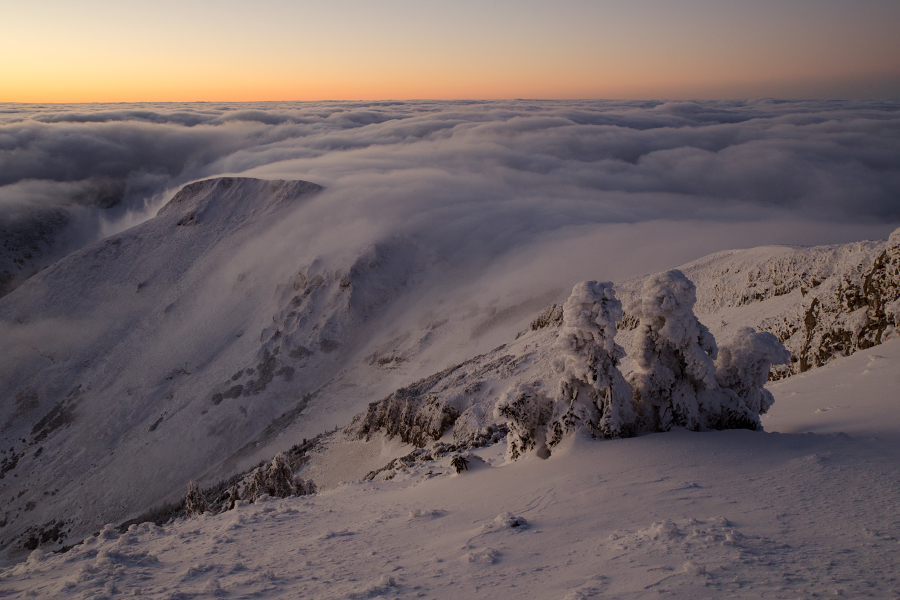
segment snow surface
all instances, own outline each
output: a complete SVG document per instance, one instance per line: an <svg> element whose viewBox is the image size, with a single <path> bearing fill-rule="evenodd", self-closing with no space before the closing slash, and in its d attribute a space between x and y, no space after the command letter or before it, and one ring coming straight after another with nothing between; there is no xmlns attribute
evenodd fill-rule
<svg viewBox="0 0 900 600"><path fill-rule="evenodd" d="M710 588L746 596L750 586L767 594L862 593L869 567L883 570L875 595L894 593L889 550L880 563L858 548L860 526L885 543L894 541L897 523L889 510L896 495L896 378L896 345L879 346L811 373L771 386L779 402L763 422L770 434L734 432L694 434L680 431L605 444L576 437L556 446L547 462L531 457L505 465L503 443L470 451L469 470L457 475L448 467L452 456L386 471L366 483L353 483L414 448L359 423L337 431L374 400L409 402L428 427L454 411L460 415L443 441L465 442L496 423L495 402L509 389L558 385L559 330L551 307L541 327L527 327L541 309L566 297L556 284L567 276L559 257L517 257L526 270L510 275L503 259L471 271L450 263L424 238L379 230L354 243L357 225L342 223L333 197L313 183L226 177L185 186L155 218L67 256L0 299L0 391L1 543L5 561L26 559L21 536L53 534L28 561L3 572L0 595L101 596L140 588L153 598L183 595L353 597L401 596L470 597L527 585L525 595L571 597ZM697 284L698 316L721 343L747 325L786 329L799 336L813 298L830 309L844 301L847 290L868 288L871 261L886 255L894 276L900 263L900 232L887 241L812 248L767 247L717 253L681 268ZM159 529L143 525L120 537L109 527L98 537L88 537L106 522L121 523L148 508L181 498L190 478L206 486L334 426L299 472L322 492L313 498L265 502ZM825 353L825 362L858 348L871 315L857 307L851 313L830 312L816 323L845 327L856 346ZM886 316L878 341L897 335L897 277L880 288ZM830 564L822 547L841 557L829 588L811 574ZM625 305L646 276L615 285ZM55 558L41 553L86 538L91 541ZM626 329L604 343L629 347L634 332ZM852 530L842 538L824 524L847 521ZM850 577L846 565L859 563L865 576ZM777 562L794 566L775 574Z"/></svg>
<svg viewBox="0 0 900 600"><path fill-rule="evenodd" d="M682 429L630 439L597 440L581 434L567 438L547 461L533 456L506 463L503 443L469 452L470 470L457 474L449 466L450 456L400 472L392 480L344 484L310 497L265 500L215 516L203 515L161 528L143 523L118 536L111 527L62 555L34 551L27 561L0 572L0 598L114 598L122 595L155 598L561 598L808 598L812 597L895 598L900 592L900 518L896 509L900 491L900 425L896 419L900 342L896 340L774 385L776 408L763 419L769 433L740 430L692 433ZM820 413L815 408L853 406ZM348 452L347 463L359 460Z"/></svg>
<svg viewBox="0 0 900 600"><path fill-rule="evenodd" d="M165 501L180 501L189 479L207 487L324 431L346 425L366 405L428 380L413 396L432 400L439 417L444 408L461 413L451 433L458 442L497 422L493 412L500 394L521 383L556 387L560 376L553 367L558 327L524 329L540 310L561 297L543 285L517 295L489 269L473 281L442 260L418 238L388 233L373 244L356 246L318 222L329 207L316 184L219 177L185 186L153 219L72 254L37 275L0 300L0 332L10 348L0 356L0 394L11 400L0 405L4 444L0 449L0 495L5 501L0 538L5 560L24 560L22 540L35 535L52 547L77 542L109 522L121 523ZM803 318L804 303L815 293L824 297L844 281L862 278L861 268L889 246L900 252L900 239L804 249L777 247L721 252L683 267L697 283L700 319L721 341L745 325L760 327L778 314L787 324ZM377 448L344 440L317 452L304 468L322 490L358 478L409 451L391 442ZM616 291L626 302L646 277L617 284ZM618 331L615 342L629 348L634 331ZM333 469L345 456L355 456L351 469ZM816 293L802 289L817 277ZM622 364L625 374L634 365L627 357Z"/></svg>
<svg viewBox="0 0 900 600"><path fill-rule="evenodd" d="M894 436L900 430L900 340L895 339L814 370L769 385L777 401L768 413L761 418L766 431L777 431L787 433L802 433L807 432L819 434L842 433L858 436Z"/></svg>

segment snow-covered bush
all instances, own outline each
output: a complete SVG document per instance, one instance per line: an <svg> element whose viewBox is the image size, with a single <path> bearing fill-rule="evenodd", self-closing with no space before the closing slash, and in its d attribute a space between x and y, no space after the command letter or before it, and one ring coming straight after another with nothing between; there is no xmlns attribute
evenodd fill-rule
<svg viewBox="0 0 900 600"><path fill-rule="evenodd" d="M717 355L717 347L714 339L706 327L699 322L692 310L696 300L696 287L680 270L672 270L649 277L643 286L639 301L628 311L639 318L632 353L636 368L631 377L634 398L645 428L649 431L666 431L675 426L696 430L702 423L700 396L708 396L704 392L717 389L714 360Z"/></svg>
<svg viewBox="0 0 900 600"><path fill-rule="evenodd" d="M888 325L887 326L884 334L883 339L887 340L900 335L900 299L899 299L885 305L885 319Z"/></svg>
<svg viewBox="0 0 900 600"><path fill-rule="evenodd" d="M612 282L585 281L576 285L563 307L563 325L555 346L560 355L556 365L562 373L547 443L552 447L567 433L584 426L604 437L627 437L636 434L637 416L632 405L632 394L617 365L625 353L615 341L616 322L623 317L622 305L616 297Z"/></svg>
<svg viewBox="0 0 900 600"><path fill-rule="evenodd" d="M268 492L270 496L284 498L294 494L294 485L292 480L293 472L284 454L280 452L273 458L268 470L267 479Z"/></svg>
<svg viewBox="0 0 900 600"><path fill-rule="evenodd" d="M423 447L431 441L439 439L447 429L453 426L460 413L458 409L435 395L425 393L440 377L431 376L404 388L400 388L383 400L371 403L367 411L356 416L345 430L351 436L368 440L375 431L382 431L390 438L397 436L404 442Z"/></svg>
<svg viewBox="0 0 900 600"><path fill-rule="evenodd" d="M300 496L315 494L317 491L317 487L313 481L304 479L298 476L294 476L293 480L294 484L295 495Z"/></svg>
<svg viewBox="0 0 900 600"><path fill-rule="evenodd" d="M198 516L206 512L209 508L208 504L196 483L193 480L189 482L187 493L184 500L185 515L188 517Z"/></svg>
<svg viewBox="0 0 900 600"><path fill-rule="evenodd" d="M509 431L507 438L508 447L507 452L508 459L513 460L535 448L539 454L548 454L547 445L547 425L552 413L552 403L538 384L519 383L508 389L499 399L495 408L496 417L507 422Z"/></svg>
<svg viewBox="0 0 900 600"><path fill-rule="evenodd" d="M235 485L230 487L227 491L227 500L225 506L225 510L232 510L237 506L237 502L241 499L238 487Z"/></svg>
<svg viewBox="0 0 900 600"><path fill-rule="evenodd" d="M278 453L269 464L258 467L252 472L242 495L243 499L249 502L253 502L263 495L282 498L295 495L306 495L315 493L316 488L314 483L295 476L287 458L283 453Z"/></svg>
<svg viewBox="0 0 900 600"><path fill-rule="evenodd" d="M760 415L766 413L774 401L772 394L764 388L772 364L788 364L792 355L773 334L766 332L756 332L752 327L743 327L737 331L732 340L721 348L715 364L716 368L715 377L720 389L709 394L719 400L712 398L703 404L706 409L705 422L708 427L719 429L742 428L756 430L760 428Z"/></svg>
<svg viewBox="0 0 900 600"><path fill-rule="evenodd" d="M254 469L250 476L242 495L243 499L251 503L255 501L264 494L268 495L267 476L267 466L261 466Z"/></svg>
<svg viewBox="0 0 900 600"><path fill-rule="evenodd" d="M631 390L618 368L618 362L624 355L623 349L615 343L616 322L622 318L623 311L610 282L585 281L576 285L562 309L562 327L554 347L559 355L555 366L561 374L555 399L548 398L539 384L518 384L510 388L500 399L496 408L496 418L506 420L509 429L507 457L513 459L535 448L540 455L549 455L549 448L559 443L565 435L581 427L586 427L604 437L626 437L636 434L637 415L633 407Z"/></svg>

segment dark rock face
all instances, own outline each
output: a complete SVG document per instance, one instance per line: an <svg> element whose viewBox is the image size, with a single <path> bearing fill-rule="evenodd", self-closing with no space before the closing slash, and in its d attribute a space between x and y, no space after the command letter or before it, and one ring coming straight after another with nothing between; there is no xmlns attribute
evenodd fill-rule
<svg viewBox="0 0 900 600"><path fill-rule="evenodd" d="M704 259L697 264L685 268L685 273L697 283L697 312L702 322L705 314L715 320L719 310L769 302L771 306L743 324L773 333L792 353L790 364L773 366L769 379L781 379L825 364L835 358L877 345L900 334L900 230L895 230L886 242L861 242L830 246L793 249L775 257L757 261L741 259L739 251L730 251ZM636 279L616 288L626 300L633 297L642 280ZM635 329L639 322L627 312L616 328L627 331Z"/></svg>
<svg viewBox="0 0 900 600"><path fill-rule="evenodd" d="M788 365L773 369L773 379L782 378L826 364L835 357L848 355L875 346L896 335L900 329L900 230L893 233L887 243L864 256L855 265L832 276L829 285L820 285L814 290L805 291L802 309L796 314L767 320L761 326L773 333L792 351L792 362Z"/></svg>
<svg viewBox="0 0 900 600"><path fill-rule="evenodd" d="M462 394L463 398L478 391L482 377L491 374L509 375L525 358L503 353L505 346L501 346L487 354L478 356L399 389L380 401L369 404L367 411L356 416L344 430L349 436L367 440L379 430L391 437L399 436L403 442L412 444L421 448L440 437L455 424L461 413L454 404L445 400L449 391L459 387L461 382L465 382L467 386Z"/></svg>
<svg viewBox="0 0 900 600"><path fill-rule="evenodd" d="M530 324L531 331L534 331L552 326L555 327L560 327L563 322L563 306L556 304L552 304L552 305L543 310Z"/></svg>
<svg viewBox="0 0 900 600"><path fill-rule="evenodd" d="M368 439L376 430L382 430L390 437L399 436L402 441L422 448L433 440L439 439L448 428L452 427L460 413L456 408L448 405L437 397L428 395L419 398L411 388L402 388L384 400L370 404L366 413L356 418L349 428L360 438Z"/></svg>

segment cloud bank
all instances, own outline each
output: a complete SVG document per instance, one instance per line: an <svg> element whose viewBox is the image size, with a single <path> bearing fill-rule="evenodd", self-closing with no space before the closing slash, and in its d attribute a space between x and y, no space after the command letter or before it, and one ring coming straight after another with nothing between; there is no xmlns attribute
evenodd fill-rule
<svg viewBox="0 0 900 600"><path fill-rule="evenodd" d="M571 245L574 238L622 235L622 231L657 231L650 246L665 238L676 245L682 233L703 231L703 223L725 224L726 238L695 247L698 253L718 244L817 243L884 236L900 222L900 101L787 101L763 100L716 102L646 102L582 101L295 103L116 105L0 105L0 223L9 246L27 246L46 260L150 217L187 181L224 174L307 179L328 187L315 218L358 239L399 232L423 237L447 258L491 260L540 241L555 247ZM772 222L803 224L772 228Z"/></svg>

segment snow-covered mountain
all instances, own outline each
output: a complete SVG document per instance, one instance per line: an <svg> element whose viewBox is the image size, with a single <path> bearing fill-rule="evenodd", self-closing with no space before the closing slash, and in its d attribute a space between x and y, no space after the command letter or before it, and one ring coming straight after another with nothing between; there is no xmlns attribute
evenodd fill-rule
<svg viewBox="0 0 900 600"><path fill-rule="evenodd" d="M364 250L350 261L332 257L284 267L285 279L270 276L273 265L254 263L254 246L292 210L309 201L322 188L311 183L224 178L187 185L151 221L74 253L34 277L1 301L0 316L8 344L0 365L3 397L14 400L2 404L3 443L1 494L11 500L4 508L2 537L6 546L24 533L60 541L85 534L102 521L121 519L148 502L162 501L187 478L196 477L223 460L239 461L242 449L301 412L314 394L342 365L360 328L395 297L421 267L411 243L398 238Z"/></svg>
<svg viewBox="0 0 900 600"><path fill-rule="evenodd" d="M319 440L299 471L323 490L364 475L445 435L446 443L476 447L502 437L493 408L502 393L515 383L554 380L553 358L563 292L546 290L493 307L443 293L455 273L423 240L388 232L369 245L342 239L325 248L309 248L292 234L298 222L321 216L314 208L321 187L307 182L221 178L189 184L148 222L67 256L0 300L0 325L10 348L0 360L0 394L13 400L0 406L3 439L0 496L7 499L0 536L9 557L23 557L23 541L36 540L47 547L77 541L107 523L120 523L159 503L180 499L190 478L208 486L333 426L350 426ZM889 339L897 328L899 232L887 240L821 248L772 247L719 253L682 267L698 288L697 314L719 340L726 340L740 325L774 331L794 353L795 363L783 376ZM632 333L627 309L644 280L636 278L616 286L627 311L617 341L628 349Z"/></svg>
<svg viewBox="0 0 900 600"><path fill-rule="evenodd" d="M811 248L771 247L721 252L680 267L697 284L696 312L721 344L729 341L742 326L774 333L791 351L791 363L773 366L770 378L779 379L814 368L897 336L900 325L900 229L886 241ZM529 328L507 344L400 389L361 412L347 428L350 437L369 438L376 430L421 447L452 430L454 443L466 445L490 436L492 429L501 426L503 419L492 410L506 390L522 383L542 382L553 388L559 377L553 364L559 349L554 347L562 321L562 306L554 304L536 316ZM615 286L626 305L635 305L646 276ZM637 320L626 312L617 341L628 349L632 344ZM628 357L622 364L626 375L635 367Z"/></svg>
<svg viewBox="0 0 900 600"><path fill-rule="evenodd" d="M865 242L808 248L768 247L720 252L679 267L698 286L698 298L695 310L718 337L727 338L740 326L749 325L775 334L793 352L790 365L773 367L775 378L784 377L823 365L832 360L878 344L896 335L900 324L900 230L895 230L886 242ZM617 288L625 303L636 296L643 279L622 283Z"/></svg>

